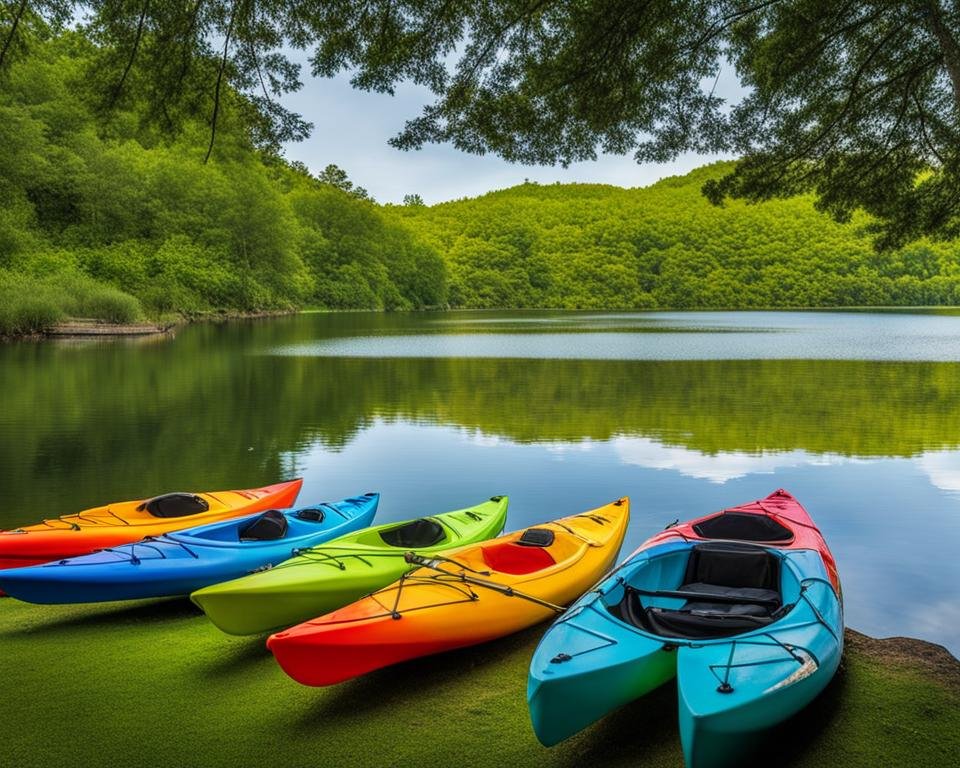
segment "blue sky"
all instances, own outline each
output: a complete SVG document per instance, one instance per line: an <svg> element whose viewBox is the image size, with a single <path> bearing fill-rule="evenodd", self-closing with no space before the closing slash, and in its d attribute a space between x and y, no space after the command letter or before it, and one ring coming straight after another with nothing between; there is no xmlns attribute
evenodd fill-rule
<svg viewBox="0 0 960 768"><path fill-rule="evenodd" d="M301 91L285 96L283 101L286 106L300 113L316 127L307 141L286 146L286 157L305 163L315 173L331 162L343 168L354 182L364 187L380 202L401 202L404 194L417 193L429 204L464 197L470 197L522 183L526 179L543 183L558 181L607 183L625 187L646 186L666 176L684 173L696 167L720 158L716 156L683 155L672 163L639 165L629 156L602 156L595 162L578 163L569 167L527 166L508 163L493 155L477 156L465 154L448 145L429 145L418 151L403 152L388 145L387 141L401 130L406 120L417 115L432 96L425 88L404 84L398 87L395 96L357 91L350 86L348 73L330 79L312 78L306 65L303 72L304 87ZM721 77L717 92L730 96L742 92L731 73Z"/></svg>

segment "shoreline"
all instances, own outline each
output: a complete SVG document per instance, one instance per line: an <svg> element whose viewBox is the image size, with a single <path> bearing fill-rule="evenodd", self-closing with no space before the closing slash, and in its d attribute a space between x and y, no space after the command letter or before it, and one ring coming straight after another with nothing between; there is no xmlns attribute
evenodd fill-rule
<svg viewBox="0 0 960 768"><path fill-rule="evenodd" d="M302 310L265 310L252 312L214 311L182 315L170 320L127 323L115 323L105 320L86 318L71 318L58 323L41 332L18 334L0 334L0 343L37 342L50 340L135 339L174 335L177 329L189 325L205 323L218 324L236 321L266 319L297 314Z"/></svg>
<svg viewBox="0 0 960 768"><path fill-rule="evenodd" d="M877 638L847 627L844 633L844 655L851 652L877 662L902 668L913 669L931 681L943 686L960 696L960 658L944 646L934 642L918 638L899 636Z"/></svg>
<svg viewBox="0 0 960 768"><path fill-rule="evenodd" d="M311 307L243 312L230 310L214 310L176 315L175 319L129 323L113 323L107 320L80 318L72 318L62 321L43 331L19 334L0 334L0 342L39 341L54 339L78 339L89 338L115 339L157 336L174 333L178 328L199 323L220 323L281 317L302 314L343 314L352 313L375 314L414 314L444 312L511 312L615 314L624 313L711 313L715 312L760 313L868 313L915 314L960 313L960 305L872 306L866 305L827 307L760 307L738 308L644 308L600 310L592 309L570 309L559 307L498 307L494 308L448 307L427 307L419 309L395 310L362 308L334 309Z"/></svg>

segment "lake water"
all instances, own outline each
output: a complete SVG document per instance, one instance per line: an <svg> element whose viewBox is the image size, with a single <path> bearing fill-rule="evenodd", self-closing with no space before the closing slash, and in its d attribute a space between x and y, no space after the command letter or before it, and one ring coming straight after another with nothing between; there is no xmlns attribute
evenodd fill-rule
<svg viewBox="0 0 960 768"><path fill-rule="evenodd" d="M377 489L383 494L380 521L396 520L472 504L497 493L511 495L510 529L573 513L630 495L633 516L624 554L666 524L762 496L781 486L796 494L820 525L837 558L844 586L848 625L876 636L909 635L936 641L960 654L960 318L947 313L639 313L460 312L429 314L310 314L278 319L184 328L173 337L135 341L0 344L0 527L10 527L101 503L171 491L256 486L294 475L304 476L303 504Z"/></svg>

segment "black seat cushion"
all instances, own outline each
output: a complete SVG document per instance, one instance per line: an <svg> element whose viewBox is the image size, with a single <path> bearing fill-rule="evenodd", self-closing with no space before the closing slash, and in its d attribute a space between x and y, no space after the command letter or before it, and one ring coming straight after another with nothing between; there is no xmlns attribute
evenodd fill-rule
<svg viewBox="0 0 960 768"><path fill-rule="evenodd" d="M683 585L672 591L697 594L696 598L691 597L678 609L643 606L640 591L627 585L622 601L608 610L623 621L662 636L701 639L730 636L750 631L773 622L781 605L780 582L780 560L776 555L760 547L748 544L711 542L697 545L690 552Z"/></svg>
<svg viewBox="0 0 960 768"><path fill-rule="evenodd" d="M154 517L165 518L183 517L208 511L210 506L204 498L191 493L174 492L155 497L141 504L136 508L140 511L145 510Z"/></svg>
<svg viewBox="0 0 960 768"><path fill-rule="evenodd" d="M779 592L780 559L764 548L751 544L732 542L704 542L693 547L689 557L683 583L711 585L721 587L765 589Z"/></svg>
<svg viewBox="0 0 960 768"><path fill-rule="evenodd" d="M769 589L720 587L715 585L695 583L682 586L682 591L700 593L704 596L699 599L689 599L681 609L687 612L712 616L767 616L780 605L780 596L778 592Z"/></svg>
<svg viewBox="0 0 960 768"><path fill-rule="evenodd" d="M699 536L709 539L728 539L745 541L779 543L788 543L794 539L791 531L772 518L764 515L738 512L724 512L694 525L693 530Z"/></svg>
<svg viewBox="0 0 960 768"><path fill-rule="evenodd" d="M444 528L434 520L424 518L415 520L403 525L380 532L381 539L390 546L405 548L418 548L429 547L439 543L445 538Z"/></svg>
<svg viewBox="0 0 960 768"><path fill-rule="evenodd" d="M751 631L771 623L775 619L768 614L763 615L735 612L723 614L692 612L682 609L677 611L657 608L648 608L644 613L647 629L655 634L665 636L692 639L705 639L727 637ZM725 606L736 610L747 606L732 606Z"/></svg>
<svg viewBox="0 0 960 768"><path fill-rule="evenodd" d="M286 535L288 528L288 521L285 515L277 510L268 510L240 529L239 536L240 541L246 542L255 541L269 541L281 539Z"/></svg>

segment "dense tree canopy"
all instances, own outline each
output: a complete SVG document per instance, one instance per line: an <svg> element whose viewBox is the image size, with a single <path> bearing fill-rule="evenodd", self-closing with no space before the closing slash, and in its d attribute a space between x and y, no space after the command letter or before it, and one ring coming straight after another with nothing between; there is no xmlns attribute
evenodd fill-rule
<svg viewBox="0 0 960 768"><path fill-rule="evenodd" d="M229 108L246 112L261 147L306 137L311 126L282 106L281 95L300 86L299 71L284 52L297 48L311 52L313 75L330 76L346 68L359 88L389 92L401 80L427 85L437 96L393 141L400 148L414 148L426 142L449 141L467 152L495 152L508 159L530 163L566 163L595 157L597 152L633 153L638 161L664 160L686 150L733 153L744 161L704 190L717 203L730 196L758 200L815 191L820 208L845 221L860 207L873 215L880 247L891 247L927 236L950 239L960 233L960 6L951 0L909 0L899 3L864 0L419 0L326 0L320 4L286 0L1 0L0 69L30 44L29 19L42 18L55 26L79 16L103 47L89 78L107 112L136 97L150 104L144 118L172 134L188 119L202 114L209 124L209 146L214 144L228 82L236 93ZM749 93L739 104L725 104L713 90L722 69L733 69Z"/></svg>
<svg viewBox="0 0 960 768"><path fill-rule="evenodd" d="M448 266L450 303L465 307L671 308L679 309L960 304L960 244L920 241L905 248L877 253L858 232L871 223L863 213L843 225L816 211L809 195L751 205L735 200L720 208L709 204L700 193L701 187L725 176L734 165L721 163L638 190L587 184L522 185L482 196L427 207L392 206L389 210L426 243L445 255Z"/></svg>
<svg viewBox="0 0 960 768"><path fill-rule="evenodd" d="M41 329L65 314L122 321L140 315L187 314L215 310L249 311L315 306L334 308L398 309L440 305L445 302L445 270L440 254L416 241L407 228L389 218L334 165L316 176L256 146L255 131L241 110L222 117L213 163L203 163L209 146L206 128L196 120L185 122L176 141L164 141L143 118L150 106L131 97L107 119L100 114L98 98L87 89L87 72L105 53L81 33L69 32L32 45L29 55L19 56L6 72L0 95L0 311L0 334ZM227 86L222 95L226 103L238 104L237 95Z"/></svg>

